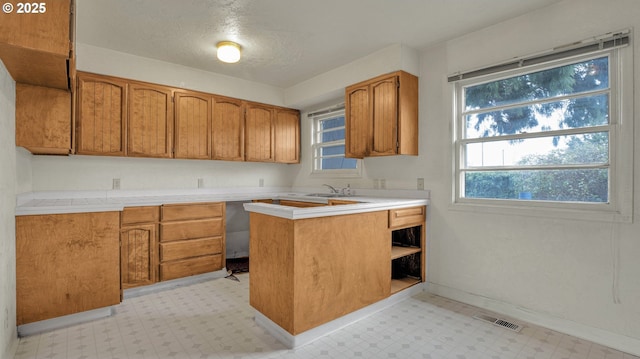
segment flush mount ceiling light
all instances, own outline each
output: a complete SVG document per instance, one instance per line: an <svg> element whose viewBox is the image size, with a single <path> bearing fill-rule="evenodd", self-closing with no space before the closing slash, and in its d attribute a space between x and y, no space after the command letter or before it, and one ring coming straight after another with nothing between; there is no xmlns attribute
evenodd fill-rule
<svg viewBox="0 0 640 359"><path fill-rule="evenodd" d="M228 63L235 63L239 61L241 54L240 47L237 43L229 41L222 41L217 44L217 56L219 60Z"/></svg>

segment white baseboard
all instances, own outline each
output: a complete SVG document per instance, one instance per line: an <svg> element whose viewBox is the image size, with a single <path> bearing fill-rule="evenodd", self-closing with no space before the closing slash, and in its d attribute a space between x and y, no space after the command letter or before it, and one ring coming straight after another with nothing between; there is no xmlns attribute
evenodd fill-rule
<svg viewBox="0 0 640 359"><path fill-rule="evenodd" d="M402 301L424 290L424 285L420 283L395 294L387 298L368 306L334 320L296 335L292 335L260 312L256 310L254 319L259 326L263 328L270 334L287 347L291 349L307 344L331 333L365 318L392 305Z"/></svg>
<svg viewBox="0 0 640 359"><path fill-rule="evenodd" d="M128 299L148 294L171 289L183 286L190 285L210 280L222 278L228 275L226 267L221 270L177 279L159 282L153 284L127 289L123 291L123 299Z"/></svg>
<svg viewBox="0 0 640 359"><path fill-rule="evenodd" d="M114 312L114 308L110 306L108 307L100 308L82 312L49 319L31 323L29 323L18 326L17 332L19 337L23 337L74 325L94 320L111 316Z"/></svg>
<svg viewBox="0 0 640 359"><path fill-rule="evenodd" d="M517 306L512 304L445 286L433 283L429 283L426 290L430 293L451 299L504 315L536 325L586 340L630 354L640 356L640 338L629 337L561 318L545 313L537 312L530 309Z"/></svg>

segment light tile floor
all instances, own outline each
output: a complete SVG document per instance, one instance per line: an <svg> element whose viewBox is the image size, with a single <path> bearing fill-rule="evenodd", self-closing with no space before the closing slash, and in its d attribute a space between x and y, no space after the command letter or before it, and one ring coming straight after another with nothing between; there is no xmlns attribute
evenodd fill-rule
<svg viewBox="0 0 640 359"><path fill-rule="evenodd" d="M471 318L479 309L424 292L309 344L293 350L287 349L254 323L252 309L248 303L249 273L235 275L240 280L218 279L128 299L118 306L115 316L20 339L15 359L240 359L287 358L321 359L344 358L382 359L395 358L462 359L640 359L630 355L550 330L523 323L524 328L518 333Z"/></svg>

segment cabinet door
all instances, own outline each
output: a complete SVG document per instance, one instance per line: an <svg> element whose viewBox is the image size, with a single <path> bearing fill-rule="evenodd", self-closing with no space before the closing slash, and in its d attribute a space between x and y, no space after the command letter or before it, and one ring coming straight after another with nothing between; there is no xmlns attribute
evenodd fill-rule
<svg viewBox="0 0 640 359"><path fill-rule="evenodd" d="M76 153L87 155L98 155L121 156L125 155L125 148L124 141L125 137L127 86L125 82L114 78L78 73L78 88L76 106Z"/></svg>
<svg viewBox="0 0 640 359"><path fill-rule="evenodd" d="M398 108L398 84L396 76L392 76L374 83L370 85L371 103L372 139L370 151L369 155L373 156L380 155L392 155L397 153Z"/></svg>
<svg viewBox="0 0 640 359"><path fill-rule="evenodd" d="M368 145L370 141L370 114L369 87L366 85L350 87L346 88L345 104L345 157L354 158L364 158L368 153Z"/></svg>
<svg viewBox="0 0 640 359"><path fill-rule="evenodd" d="M89 213L16 216L16 289L17 321L18 325L34 322L118 304L121 300L120 277L119 212L95 212Z"/></svg>
<svg viewBox="0 0 640 359"><path fill-rule="evenodd" d="M265 106L250 103L246 105L245 126L245 161L270 162L274 161L273 121L273 109Z"/></svg>
<svg viewBox="0 0 640 359"><path fill-rule="evenodd" d="M172 157L173 120L172 89L165 87L133 82L129 86L129 101L128 140L127 147L129 156L147 157L168 158Z"/></svg>
<svg viewBox="0 0 640 359"><path fill-rule="evenodd" d="M221 160L244 161L244 108L240 100L231 99L220 97L213 97L212 124L212 158L216 160Z"/></svg>
<svg viewBox="0 0 640 359"><path fill-rule="evenodd" d="M199 94L191 92L175 92L175 158L204 159L210 158L211 118L211 97L203 94Z"/></svg>
<svg viewBox="0 0 640 359"><path fill-rule="evenodd" d="M16 146L24 147L35 154L69 154L71 150L71 95L70 91L16 83Z"/></svg>
<svg viewBox="0 0 640 359"><path fill-rule="evenodd" d="M300 149L300 119L298 111L284 110L278 109L276 113L274 124L275 157L275 161L281 163L299 163L300 161L299 155Z"/></svg>
<svg viewBox="0 0 640 359"><path fill-rule="evenodd" d="M129 227L125 227L121 229L121 274L122 288L125 289L142 285L157 283L158 259L157 249L158 245L156 224L146 224Z"/></svg>

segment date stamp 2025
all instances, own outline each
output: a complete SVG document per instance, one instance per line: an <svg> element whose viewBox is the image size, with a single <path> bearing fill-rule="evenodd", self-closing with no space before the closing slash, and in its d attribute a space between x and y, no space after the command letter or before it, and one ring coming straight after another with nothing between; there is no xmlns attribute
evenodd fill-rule
<svg viewBox="0 0 640 359"><path fill-rule="evenodd" d="M7 2L2 5L2 11L7 14L13 13L15 9L15 14L42 14L46 12L46 2L19 2L14 5L12 2Z"/></svg>

